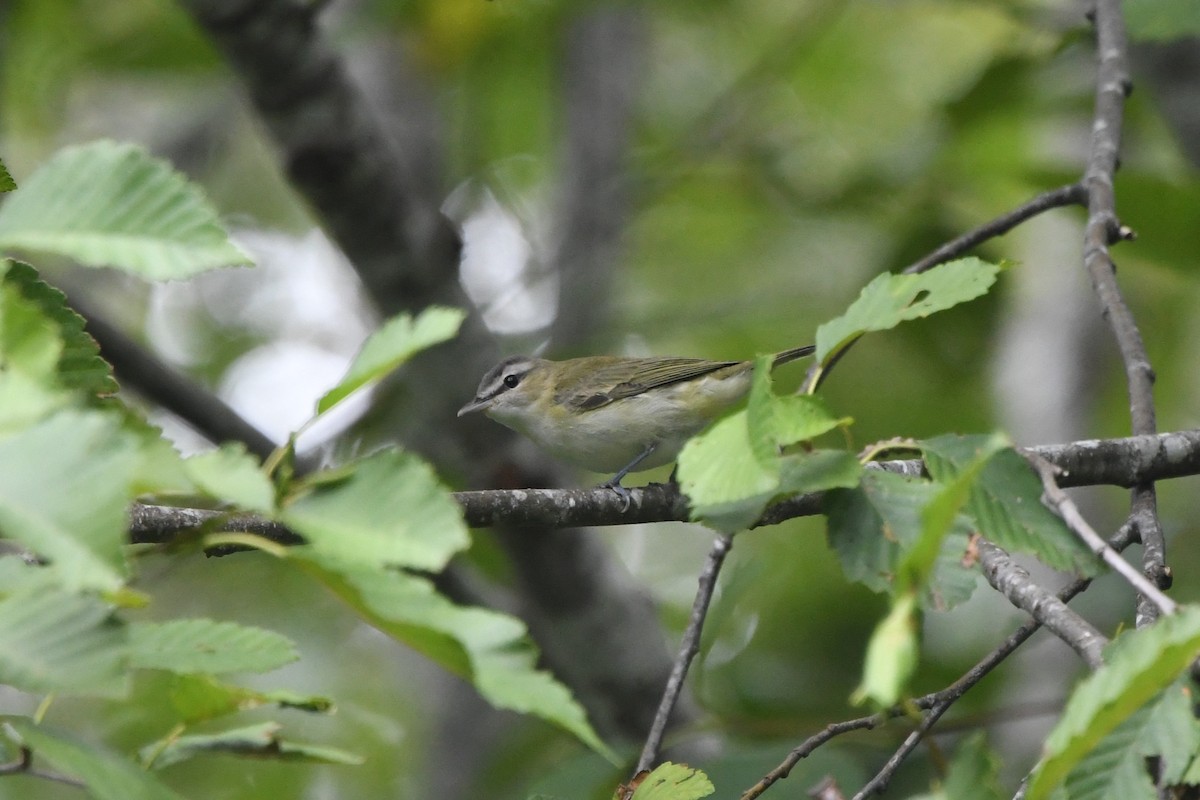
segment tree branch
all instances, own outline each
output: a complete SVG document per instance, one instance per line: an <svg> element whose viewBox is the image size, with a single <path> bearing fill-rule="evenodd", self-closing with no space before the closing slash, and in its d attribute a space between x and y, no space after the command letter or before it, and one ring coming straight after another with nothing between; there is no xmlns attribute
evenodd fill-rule
<svg viewBox="0 0 1200 800"><path fill-rule="evenodd" d="M1043 459L1033 456L1028 459L1038 474L1044 489L1043 502L1057 512L1069 528L1074 533L1100 558L1164 613L1174 613L1177 604L1166 596L1143 575L1117 554L1087 522L1073 501L1056 483L1054 466Z"/></svg>
<svg viewBox="0 0 1200 800"><path fill-rule="evenodd" d="M87 332L98 342L102 357L112 365L119 381L154 403L174 414L203 436L214 443L241 442L261 460L266 460L276 448L276 443L247 421L210 390L167 364L96 312L74 292L69 292L69 302L86 320Z"/></svg>
<svg viewBox="0 0 1200 800"><path fill-rule="evenodd" d="M905 268L903 272L907 274L924 272L940 264L963 255L988 240L1005 234L1022 223L1051 209L1071 205L1084 205L1087 200L1087 193L1083 184L1077 183L1063 186L1043 193L1012 210L942 245L924 257Z"/></svg>
<svg viewBox="0 0 1200 800"><path fill-rule="evenodd" d="M1086 199L1086 192L1082 184L1070 184L1038 195L1022 205L951 240L902 270L903 274L913 274L927 271L940 264L962 255L988 240L1004 234L1025 221L1054 208L1070 205L1082 205ZM827 378L832 370L857 342L857 338L851 340L837 352L822 370L818 364L810 365L803 384L803 392L815 391Z"/></svg>
<svg viewBox="0 0 1200 800"><path fill-rule="evenodd" d="M635 8L622 6L586 8L570 23L564 43L563 100L566 129L564 174L560 186L559 216L555 226L558 238L551 261L560 278L559 305L549 337L556 353L572 353L610 328L612 286L630 203L629 178L625 164L629 151L635 101L644 53L642 16Z"/></svg>
<svg viewBox="0 0 1200 800"><path fill-rule="evenodd" d="M371 295L386 314L422 308L444 297L447 276L457 264L458 236L438 210L438 203L422 198L413 175L433 164L408 164L389 140L317 23L321 5L283 0L181 0L183 4L233 66L281 150L289 179L314 206L356 269Z"/></svg>
<svg viewBox="0 0 1200 800"><path fill-rule="evenodd" d="M580 490L536 489L470 491L454 493L468 523L472 527L506 526L555 528L690 520L687 500L673 483L631 488L628 510L621 499L608 488ZM1037 455L1062 470L1061 487L1093 485L1129 486L1148 481L1200 474L1200 430L1105 440L1086 440L1069 444L1024 448L1024 452ZM149 505L135 507L130 527L132 543L163 543L220 513ZM774 525L791 518L821 514L823 494L810 492L769 506L756 526ZM923 465L915 459L873 463L870 467L910 475L922 475ZM224 524L240 525L254 517L237 517ZM227 530L246 530L237 526Z"/></svg>
<svg viewBox="0 0 1200 800"><path fill-rule="evenodd" d="M1103 664L1102 651L1108 640L1093 626L1069 608L1059 599L1032 581L1027 571L1012 561L1008 553L985 539L979 538L977 544L983 573L989 583L1015 606L1027 612L1036 620L1051 630L1070 647L1094 670Z"/></svg>
<svg viewBox="0 0 1200 800"><path fill-rule="evenodd" d="M698 589L684 634L681 639L680 650L675 660L650 730L634 771L634 775L650 769L657 761L666 727L681 693L686 675L692 661L698 652L703 626L714 591L719 573L733 542L733 535L726 534L718 537L714 542L698 580Z"/></svg>
<svg viewBox="0 0 1200 800"><path fill-rule="evenodd" d="M439 211L444 192L440 154L427 147L398 149L362 96L317 18L323 5L291 0L182 0L184 5L225 55L280 148L287 175L317 213L350 260L376 305L386 314L419 310L435 303L467 306L457 281L459 237ZM542 634L543 656L585 702L603 732L640 737L649 723L647 698L654 698L669 667L665 650L657 663L654 649L663 639L654 609L634 591L612 555L581 535L524 537L524 560L515 561L530 629ZM456 340L441 346L435 355L422 354L405 366L405 385L423 388L384 396L357 429L367 448L398 438L471 486L491 483L502 462L512 467L507 454L513 435L485 419L455 420L454 410L492 359L495 348L478 315L472 315ZM594 640L623 619L626 646L599 651L557 645L565 636L564 608L582 611L572 622ZM556 562L557 584L540 586L526 565L552 563ZM409 103L403 124L417 127L431 122Z"/></svg>
<svg viewBox="0 0 1200 800"><path fill-rule="evenodd" d="M1083 183L1088 192L1088 217L1085 230L1083 261L1118 346L1125 370L1130 404L1131 428L1134 434L1154 434L1157 429L1152 387L1155 377L1139 330L1117 284L1109 245L1133 237L1132 232L1120 225L1115 206L1114 177L1118 165L1125 99L1131 91L1125 25L1118 0L1097 0L1093 11L1097 48L1096 89L1090 152ZM1153 484L1147 483L1133 488L1131 516L1138 518L1138 532L1144 544L1143 571L1160 588L1170 583L1165 560L1165 547ZM1139 624L1153 621L1157 611L1146 604L1139 603Z"/></svg>

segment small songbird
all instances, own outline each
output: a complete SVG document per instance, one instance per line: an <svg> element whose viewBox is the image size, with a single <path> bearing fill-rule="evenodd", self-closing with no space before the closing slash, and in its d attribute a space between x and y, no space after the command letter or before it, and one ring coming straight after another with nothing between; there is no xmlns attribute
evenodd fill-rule
<svg viewBox="0 0 1200 800"><path fill-rule="evenodd" d="M754 361L712 361L692 358L596 356L557 361L515 355L502 361L484 374L474 399L457 411L459 416L478 411L525 435L554 456L594 472L616 472L606 484L628 501L628 492L620 483L627 473L654 468L673 461L688 440L748 394ZM775 354L772 367L812 354L814 346L803 346Z"/></svg>

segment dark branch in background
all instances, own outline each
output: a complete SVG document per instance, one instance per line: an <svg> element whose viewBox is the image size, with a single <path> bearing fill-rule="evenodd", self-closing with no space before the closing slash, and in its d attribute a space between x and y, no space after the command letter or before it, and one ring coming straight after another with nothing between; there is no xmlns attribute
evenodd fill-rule
<svg viewBox="0 0 1200 800"><path fill-rule="evenodd" d="M258 459L266 460L276 448L276 443L248 422L211 391L167 364L96 312L74 292L70 292L69 302L87 321L87 331L99 344L102 357L112 365L119 382L178 417L207 439L215 443L242 442Z"/></svg>
<svg viewBox="0 0 1200 800"><path fill-rule="evenodd" d="M321 6L294 0L182 0L183 4L227 58L279 146L286 171L353 264L378 308L387 313L422 309L434 303L468 306L458 285L458 238L439 211L445 192L440 160L426 148L396 149L359 92L316 19ZM641 737L648 726L653 694L646 686L666 679L670 662L664 649L657 615L600 543L548 532L545 537L523 537L520 552L509 552L519 570L531 629L540 629L546 662L573 688L602 733ZM428 457L447 474L463 476L468 485L490 484L508 459L509 432L486 420L455 420L454 413L494 356L495 344L475 314L457 338L405 366L404 383L422 390L392 393L379 404L359 430L383 431L379 439L399 439ZM568 610L586 610L593 642L601 634L626 637L623 648L556 647L576 630L562 618ZM433 111L406 107L399 117ZM550 472L543 461L532 474ZM401 119L398 124L419 125L421 120Z"/></svg>
<svg viewBox="0 0 1200 800"><path fill-rule="evenodd" d="M1157 429L1152 387L1155 378L1139 329L1118 288L1109 246L1133 235L1120 224L1115 205L1114 178L1118 164L1125 99L1131 90L1125 25L1118 0L1097 0L1093 12L1097 49L1096 91L1090 154L1083 182L1088 192L1088 216L1084 237L1084 264L1116 340L1125 369L1130 405L1131 429L1134 434L1154 434ZM1147 483L1133 488L1130 517L1137 522L1137 531L1143 544L1143 569L1147 577L1160 588L1169 588L1170 574L1165 562L1165 546L1153 483ZM1138 626L1154 621L1158 614L1157 606L1139 597L1137 619Z"/></svg>
<svg viewBox="0 0 1200 800"><path fill-rule="evenodd" d="M796 764L828 741L842 734L856 730L870 730L890 719L907 716L911 707L928 712L922 723L912 732L879 772L867 783L856 797L865 797L869 791L881 792L904 759L916 748L933 723L926 725L925 721L931 718L936 721L959 699L986 677L1043 626L1033 619L1019 628L995 649L953 683L944 689L869 716L830 725L792 750L782 762L742 795L740 800L754 800L775 782L787 777ZM1084 591L1091 583L1091 579L1078 579L1058 592L1056 598L1065 603ZM1135 534L1127 524L1108 542L1114 550L1123 551L1133 542Z"/></svg>
<svg viewBox="0 0 1200 800"><path fill-rule="evenodd" d="M628 509L616 494L607 488L582 490L536 489L469 491L453 493L469 526L480 527L502 524L514 528L534 528L524 534L527 539L546 535L546 529L690 520L686 499L675 484L652 484L632 489ZM1099 485L1130 486L1145 482L1200 474L1200 429L1159 435L1107 440L1088 440L1070 444L1032 447L1022 450L1046 460L1062 471L1058 483L1064 487ZM218 516L218 512L160 506L141 506L141 512L133 517L130 528L131 543L167 543L175 535ZM821 514L823 493L813 493L787 499L768 507L755 527L778 524L788 519ZM872 463L869 467L912 476L923 474L923 464L915 459ZM247 530L230 521L222 530ZM240 516L233 520L256 520L251 516Z"/></svg>
<svg viewBox="0 0 1200 800"><path fill-rule="evenodd" d="M386 135L350 77L341 59L318 28L319 4L254 0L181 0L237 73L284 156L284 165L291 182L311 203L355 267L371 295L385 313L419 309L445 296L446 272L452 272L457 260L458 236L439 212L440 200L421 196L415 177L429 167L406 162Z"/></svg>
<svg viewBox="0 0 1200 800"><path fill-rule="evenodd" d="M698 581L698 589L681 642L680 649L656 712L650 732L647 737L634 771L635 775L650 769L658 759L667 725L683 687L688 669L699 650L700 639L710 603L715 590L718 575L732 545L733 535L722 535L715 540Z"/></svg>
<svg viewBox="0 0 1200 800"><path fill-rule="evenodd" d="M563 44L562 78L565 125L565 161L559 196L560 213L553 228L558 239L551 262L560 279L559 306L549 335L553 352L569 354L611 329L613 285L630 204L628 159L636 97L644 59L643 18L633 7L591 7L569 22Z"/></svg>

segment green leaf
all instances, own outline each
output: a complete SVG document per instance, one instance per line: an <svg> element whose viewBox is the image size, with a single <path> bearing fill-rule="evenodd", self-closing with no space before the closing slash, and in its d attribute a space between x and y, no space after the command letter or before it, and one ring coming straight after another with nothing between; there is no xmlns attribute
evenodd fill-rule
<svg viewBox="0 0 1200 800"><path fill-rule="evenodd" d="M720 420L705 432L693 438L685 445L678 458L679 476L682 489L696 508L720 506L771 492L778 484L780 467L777 460L762 461L756 453L749 436L747 411L743 410Z"/></svg>
<svg viewBox="0 0 1200 800"><path fill-rule="evenodd" d="M7 717L6 721L34 752L36 758L43 759L58 771L81 780L86 786L91 796L100 800L183 800L183 798L129 760L106 752L89 743L80 742L67 734L34 724L26 719Z"/></svg>
<svg viewBox="0 0 1200 800"><path fill-rule="evenodd" d="M428 307L415 319L406 313L393 318L369 337L354 360L345 378L318 401L317 414L323 413L354 392L368 384L379 381L419 352L434 345L453 338L466 315L460 308Z"/></svg>
<svg viewBox="0 0 1200 800"><path fill-rule="evenodd" d="M745 528L759 520L768 504L778 495L821 491L855 486L860 478L863 469L854 454L839 450L816 450L781 457L778 461L779 473L765 490L721 502L701 502L695 498L704 495L700 483L693 487L698 494L685 491L692 500L692 518L724 532L734 532ZM736 484L719 484L721 472L719 465L707 477L719 476L710 486L723 486L726 490Z"/></svg>
<svg viewBox="0 0 1200 800"><path fill-rule="evenodd" d="M908 684L917 667L919 652L918 612L915 592L909 591L896 596L888 616L877 625L868 644L862 681L852 696L852 702L859 704L869 702L883 708L894 706L907 691Z"/></svg>
<svg viewBox="0 0 1200 800"><path fill-rule="evenodd" d="M22 372L11 370L0 370L0 436L28 428L50 415L65 408L73 402L68 393L46 387L45 382Z"/></svg>
<svg viewBox="0 0 1200 800"><path fill-rule="evenodd" d="M21 432L0 439L0 530L4 535L20 541L55 565L67 589L117 590L126 571L122 549L126 534L126 511L130 498L130 485L139 457L133 439L119 427L115 416L95 412L63 411Z"/></svg>
<svg viewBox="0 0 1200 800"><path fill-rule="evenodd" d="M691 502L693 519L730 533L756 522L771 499L783 493L806 492L856 485L861 469L855 456L844 451L825 450L783 455L780 449L848 423L831 415L821 402L809 397L777 397L771 390L768 356L757 360L747 408L724 418L685 445L678 459L680 485Z"/></svg>
<svg viewBox="0 0 1200 800"><path fill-rule="evenodd" d="M988 462L972 488L967 510L983 535L1005 549L1033 554L1055 569L1093 575L1100 569L1099 562L1086 546L1071 533L1061 519L1047 509L1041 502L1042 486L1029 464L1013 449L997 452ZM989 437L945 435L920 442L930 474L937 480L947 483L955 479L977 456L980 450L988 447Z"/></svg>
<svg viewBox="0 0 1200 800"><path fill-rule="evenodd" d="M0 160L0 192L8 192L13 191L17 188L17 184L8 171L3 161L4 160Z"/></svg>
<svg viewBox="0 0 1200 800"><path fill-rule="evenodd" d="M43 586L30 585L5 597L0 603L0 682L31 693L53 692L108 697L123 697L127 691L126 670L128 643L126 628L113 615L110 607L95 597L64 592Z"/></svg>
<svg viewBox="0 0 1200 800"><path fill-rule="evenodd" d="M855 454L842 450L819 449L782 456L779 490L784 493L808 493L856 486L861 479L863 468Z"/></svg>
<svg viewBox="0 0 1200 800"><path fill-rule="evenodd" d="M209 675L192 675L174 674L171 680L169 696L172 706L185 723L195 723L238 712L270 705L315 713L330 713L334 708L331 700L322 696L300 694L284 690L258 691L220 681Z"/></svg>
<svg viewBox="0 0 1200 800"><path fill-rule="evenodd" d="M57 383L56 372L64 347L59 328L36 304L25 297L22 291L22 278L28 276L28 272L17 262L6 259L0 261L4 276L0 297L0 350L5 368L39 380L47 386Z"/></svg>
<svg viewBox="0 0 1200 800"><path fill-rule="evenodd" d="M1155 800L1159 796L1146 768L1146 758L1158 756L1163 771L1159 780L1163 786L1179 783L1200 746L1200 724L1193 715L1190 694L1183 681L1176 681L1145 706L1138 710L1098 743L1075 767L1067 777L1066 784L1071 800Z"/></svg>
<svg viewBox="0 0 1200 800"><path fill-rule="evenodd" d="M979 447L972 461L960 470L949 483L941 485L935 495L926 503L921 514L921 533L910 549L905 553L898 567L897 591L906 591L910 588L923 588L934 569L944 541L949 534L979 477L991 458L1008 445L1008 439L999 435L993 435Z"/></svg>
<svg viewBox="0 0 1200 800"><path fill-rule="evenodd" d="M1179 783L1187 784L1193 786L1200 785L1200 755L1197 755L1192 758L1191 762Z"/></svg>
<svg viewBox="0 0 1200 800"><path fill-rule="evenodd" d="M286 506L281 513L283 521L305 537L317 552L343 560L381 566L390 565L433 571L441 570L453 555L468 546L469 537L458 506L427 464L414 455L398 451L381 451L358 463L346 479L320 485Z"/></svg>
<svg viewBox="0 0 1200 800"><path fill-rule="evenodd" d="M862 583L876 592L893 591L901 559L919 538L923 527L922 513L940 492L939 484L878 470L865 470L858 488L830 491L825 502L828 536L848 578ZM924 602L926 607L944 611L970 598L978 582L978 573L963 565L970 533L966 517L958 516L939 551L932 575L926 583Z"/></svg>
<svg viewBox="0 0 1200 800"><path fill-rule="evenodd" d="M293 642L285 636L265 629L206 619L179 619L161 623L138 623L130 625L130 637L132 666L147 669L159 669L182 673L221 673L247 671L264 672L299 659Z"/></svg>
<svg viewBox="0 0 1200 800"><path fill-rule="evenodd" d="M192 495L201 491L187 472L184 459L165 436L161 428L151 423L131 409L123 405L118 407L124 410L122 421L124 429L136 438L140 453L139 463L133 477L132 490L135 496L166 494L181 494Z"/></svg>
<svg viewBox="0 0 1200 800"><path fill-rule="evenodd" d="M1200 607L1184 606L1178 613L1161 618L1152 625L1127 633L1109 645L1105 653L1106 663L1078 685L1072 694L1058 723L1047 739L1042 758L1029 779L1026 800L1038 800L1049 797L1052 791L1101 740L1145 705L1184 671L1200 653Z"/></svg>
<svg viewBox="0 0 1200 800"><path fill-rule="evenodd" d="M472 682L481 695L495 707L538 716L563 728L609 760L616 758L589 725L584 711L563 685L546 672L536 669L538 652L528 637L524 624L516 618L487 609L457 606L437 592L428 580L394 570L372 569L331 559L304 548L292 548L288 555L301 563L376 628L430 657L450 671Z"/></svg>
<svg viewBox="0 0 1200 800"><path fill-rule="evenodd" d="M786 446L802 441L807 441L839 427L847 427L854 421L849 417L835 417L822 398L812 395L786 395L775 397L774 409L775 419L775 437L780 446Z"/></svg>
<svg viewBox="0 0 1200 800"><path fill-rule="evenodd" d="M366 621L392 638L409 646L460 677L469 678L471 674L471 660L466 648L456 635L455 624L469 612L491 613L477 609L460 608L438 593L430 581L410 574L389 570L375 570L341 562L301 548L291 548L287 554L349 605Z"/></svg>
<svg viewBox="0 0 1200 800"><path fill-rule="evenodd" d="M999 778L1000 761L988 747L985 736L981 731L971 735L958 745L939 796L949 800L968 798L972 800L1000 800L1005 796Z"/></svg>
<svg viewBox="0 0 1200 800"><path fill-rule="evenodd" d="M25 181L24 186L0 207L0 246L63 255L89 266L117 268L150 279L181 279L211 268L251 263L245 253L232 243L200 188L165 163L133 145L103 141L63 149Z"/></svg>
<svg viewBox="0 0 1200 800"><path fill-rule="evenodd" d="M639 784L632 796L631 800L698 800L714 793L716 788L702 771L683 764L664 762L648 774Z"/></svg>
<svg viewBox="0 0 1200 800"><path fill-rule="evenodd" d="M1154 41L1167 42L1200 35L1200 5L1193 0L1126 0L1122 4L1122 13L1126 20L1130 36L1136 41Z"/></svg>
<svg viewBox="0 0 1200 800"><path fill-rule="evenodd" d="M843 315L821 325L816 334L816 359L824 366L828 356L837 352L848 342L867 332L887 330L904 321L923 317L984 295L996 280L1001 267L972 257L945 263L919 274L881 274L869 283Z"/></svg>
<svg viewBox="0 0 1200 800"><path fill-rule="evenodd" d="M142 762L159 769L199 756L210 755L226 755L269 760L346 765L358 765L364 762L362 757L339 749L305 744L287 740L278 735L283 727L273 721L229 730L213 734L201 734L180 736L153 743L143 748L141 754Z"/></svg>
<svg viewBox="0 0 1200 800"><path fill-rule="evenodd" d="M239 443L223 444L218 449L187 458L183 463L186 473L200 490L207 495L246 510L258 512L265 515L273 515L275 508L275 496L274 487L263 471L256 457L249 455L244 444Z"/></svg>
<svg viewBox="0 0 1200 800"><path fill-rule="evenodd" d="M57 347L59 351L55 372L59 382L66 389L80 391L94 397L114 394L118 388L110 366L102 359L97 342L85 331L85 320L67 304L66 296L58 289L42 281L34 268L22 262L2 258L0 263L5 289L15 291L28 303L34 306L57 327L57 336L61 341ZM8 353L8 336L5 334L3 350Z"/></svg>

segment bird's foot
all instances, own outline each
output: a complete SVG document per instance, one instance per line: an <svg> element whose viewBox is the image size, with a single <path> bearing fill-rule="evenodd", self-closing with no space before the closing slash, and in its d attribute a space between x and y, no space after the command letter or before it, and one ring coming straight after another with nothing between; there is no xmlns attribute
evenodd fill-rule
<svg viewBox="0 0 1200 800"><path fill-rule="evenodd" d="M602 484L597 488L608 488L615 492L622 500L622 513L627 512L631 505L632 496L629 489L621 485L620 480L622 476L617 476Z"/></svg>

